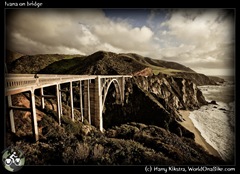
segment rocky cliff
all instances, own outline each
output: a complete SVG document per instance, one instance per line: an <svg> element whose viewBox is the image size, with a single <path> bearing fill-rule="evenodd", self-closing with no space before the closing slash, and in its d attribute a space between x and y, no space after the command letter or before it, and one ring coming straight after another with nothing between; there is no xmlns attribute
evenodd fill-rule
<svg viewBox="0 0 240 174"><path fill-rule="evenodd" d="M173 74L175 75L173 76L178 77L190 80L195 83L195 84L199 86L204 85L217 85L217 82L221 81L220 80L220 79L224 81L223 79L219 78L217 78L209 77L203 74L198 73L184 72L177 72Z"/></svg>
<svg viewBox="0 0 240 174"><path fill-rule="evenodd" d="M190 110L197 109L201 106L207 104L202 93L192 81L180 78L168 77L163 77L159 75L155 75L148 77L138 76L131 79L126 83L126 91L125 104L121 106L113 104L115 99L109 95L109 97L105 104L106 109L104 115L104 127L109 128L113 125L118 125L132 121L156 125L168 130L179 135L194 139L194 134L187 130L178 123L178 121L182 121L181 115L179 114L178 110L183 109Z"/></svg>

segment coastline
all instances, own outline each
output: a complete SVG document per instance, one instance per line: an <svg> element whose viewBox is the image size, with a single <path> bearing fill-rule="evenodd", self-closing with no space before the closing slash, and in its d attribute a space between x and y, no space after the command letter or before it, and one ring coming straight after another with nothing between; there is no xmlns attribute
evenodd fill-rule
<svg viewBox="0 0 240 174"><path fill-rule="evenodd" d="M187 129L194 133L195 137L195 142L202 146L203 148L211 154L220 158L221 158L221 157L217 151L217 150L213 148L210 144L209 145L203 137L202 137L200 132L194 125L192 121L189 117L190 113L190 111L184 110L179 110L179 112L182 116L185 121L182 122L178 122Z"/></svg>

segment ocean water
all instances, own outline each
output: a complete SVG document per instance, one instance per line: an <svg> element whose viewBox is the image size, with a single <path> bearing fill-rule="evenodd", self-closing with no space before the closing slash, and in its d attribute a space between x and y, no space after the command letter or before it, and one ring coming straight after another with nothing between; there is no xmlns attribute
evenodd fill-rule
<svg viewBox="0 0 240 174"><path fill-rule="evenodd" d="M210 85L206 86L199 86L198 88L202 91L204 96L207 101L215 100L217 103L217 105L210 104L202 107L200 109L190 112L189 118L191 119L195 127L200 131L202 136L212 147L216 149L222 158L226 161L233 161L235 152L235 106L234 87L233 83L229 82L219 86Z"/></svg>

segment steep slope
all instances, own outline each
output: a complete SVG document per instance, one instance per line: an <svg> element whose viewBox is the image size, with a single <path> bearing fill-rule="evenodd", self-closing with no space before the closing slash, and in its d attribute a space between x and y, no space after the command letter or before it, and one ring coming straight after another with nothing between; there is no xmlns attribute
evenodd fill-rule
<svg viewBox="0 0 240 174"><path fill-rule="evenodd" d="M103 75L110 74L114 75L121 74L133 74L146 68L147 68L147 66L140 64L136 61L126 56L119 56L118 54L110 52L99 51L95 53L92 53L94 54L88 56L83 59L78 59L74 66L68 69L65 69L60 72L59 72L58 67L63 66L66 64L62 61L56 62L39 71L39 73L55 73L55 72L62 74L87 74L98 75L96 74ZM55 68L58 71L54 71ZM73 61L71 60L66 60L69 61Z"/></svg>
<svg viewBox="0 0 240 174"><path fill-rule="evenodd" d="M148 57L144 57L140 55L134 53L130 53L126 54L122 53L118 55L120 55L127 56L134 59L140 63L148 66L152 68L156 72L162 69L170 69L174 71L174 70L178 70L183 71L192 72L194 73L196 71L194 71L188 67L187 67L176 62L172 62L168 61L153 59Z"/></svg>

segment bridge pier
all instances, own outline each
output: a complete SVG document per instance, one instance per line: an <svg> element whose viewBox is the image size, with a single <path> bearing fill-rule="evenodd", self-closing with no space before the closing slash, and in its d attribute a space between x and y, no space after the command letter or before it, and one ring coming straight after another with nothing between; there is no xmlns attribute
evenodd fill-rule
<svg viewBox="0 0 240 174"><path fill-rule="evenodd" d="M73 97L73 89L72 80L70 83L70 99L71 111L71 115L72 121L76 120L74 118L74 106L73 102L74 98Z"/></svg>
<svg viewBox="0 0 240 174"><path fill-rule="evenodd" d="M45 107L44 98L44 94L43 87L40 88L41 102L41 106L43 110Z"/></svg>
<svg viewBox="0 0 240 174"><path fill-rule="evenodd" d="M57 108L58 122L60 126L61 124L61 108L62 104L61 103L60 88L60 84L56 84L56 92L57 104Z"/></svg>
<svg viewBox="0 0 240 174"><path fill-rule="evenodd" d="M119 81L121 89L120 96L121 94L121 100L122 104L124 104L125 94L125 77L122 76L120 82Z"/></svg>
<svg viewBox="0 0 240 174"><path fill-rule="evenodd" d="M61 84L59 84L59 96L60 110L60 115L64 114L63 113L62 108L62 95Z"/></svg>
<svg viewBox="0 0 240 174"><path fill-rule="evenodd" d="M94 110L95 112L93 120L94 120L94 126L98 128L99 129L101 130L99 131L103 131L102 110L103 109L102 102L102 93L101 78L98 76L95 80L95 105Z"/></svg>
<svg viewBox="0 0 240 174"><path fill-rule="evenodd" d="M38 128L37 119L36 112L35 99L34 90L33 88L30 92L30 104L31 110L32 122L32 126L33 134L35 138L35 141L38 141L39 139Z"/></svg>
<svg viewBox="0 0 240 174"><path fill-rule="evenodd" d="M13 113L13 109L11 108L12 106L12 99L10 94L9 96L7 96L9 110L9 114L10 120L11 131L14 133L16 133L15 126L14 117Z"/></svg>
<svg viewBox="0 0 240 174"><path fill-rule="evenodd" d="M83 121L83 99L82 95L83 97L82 86L82 82L80 79L79 84L79 91L80 95L79 93L80 99L79 98L80 102L80 107L81 117L82 123Z"/></svg>
<svg viewBox="0 0 240 174"><path fill-rule="evenodd" d="M90 113L91 115L90 111L91 107L90 109L90 89L89 80L85 80L84 83L84 115L87 120L88 120L89 124L91 124L91 117Z"/></svg>

